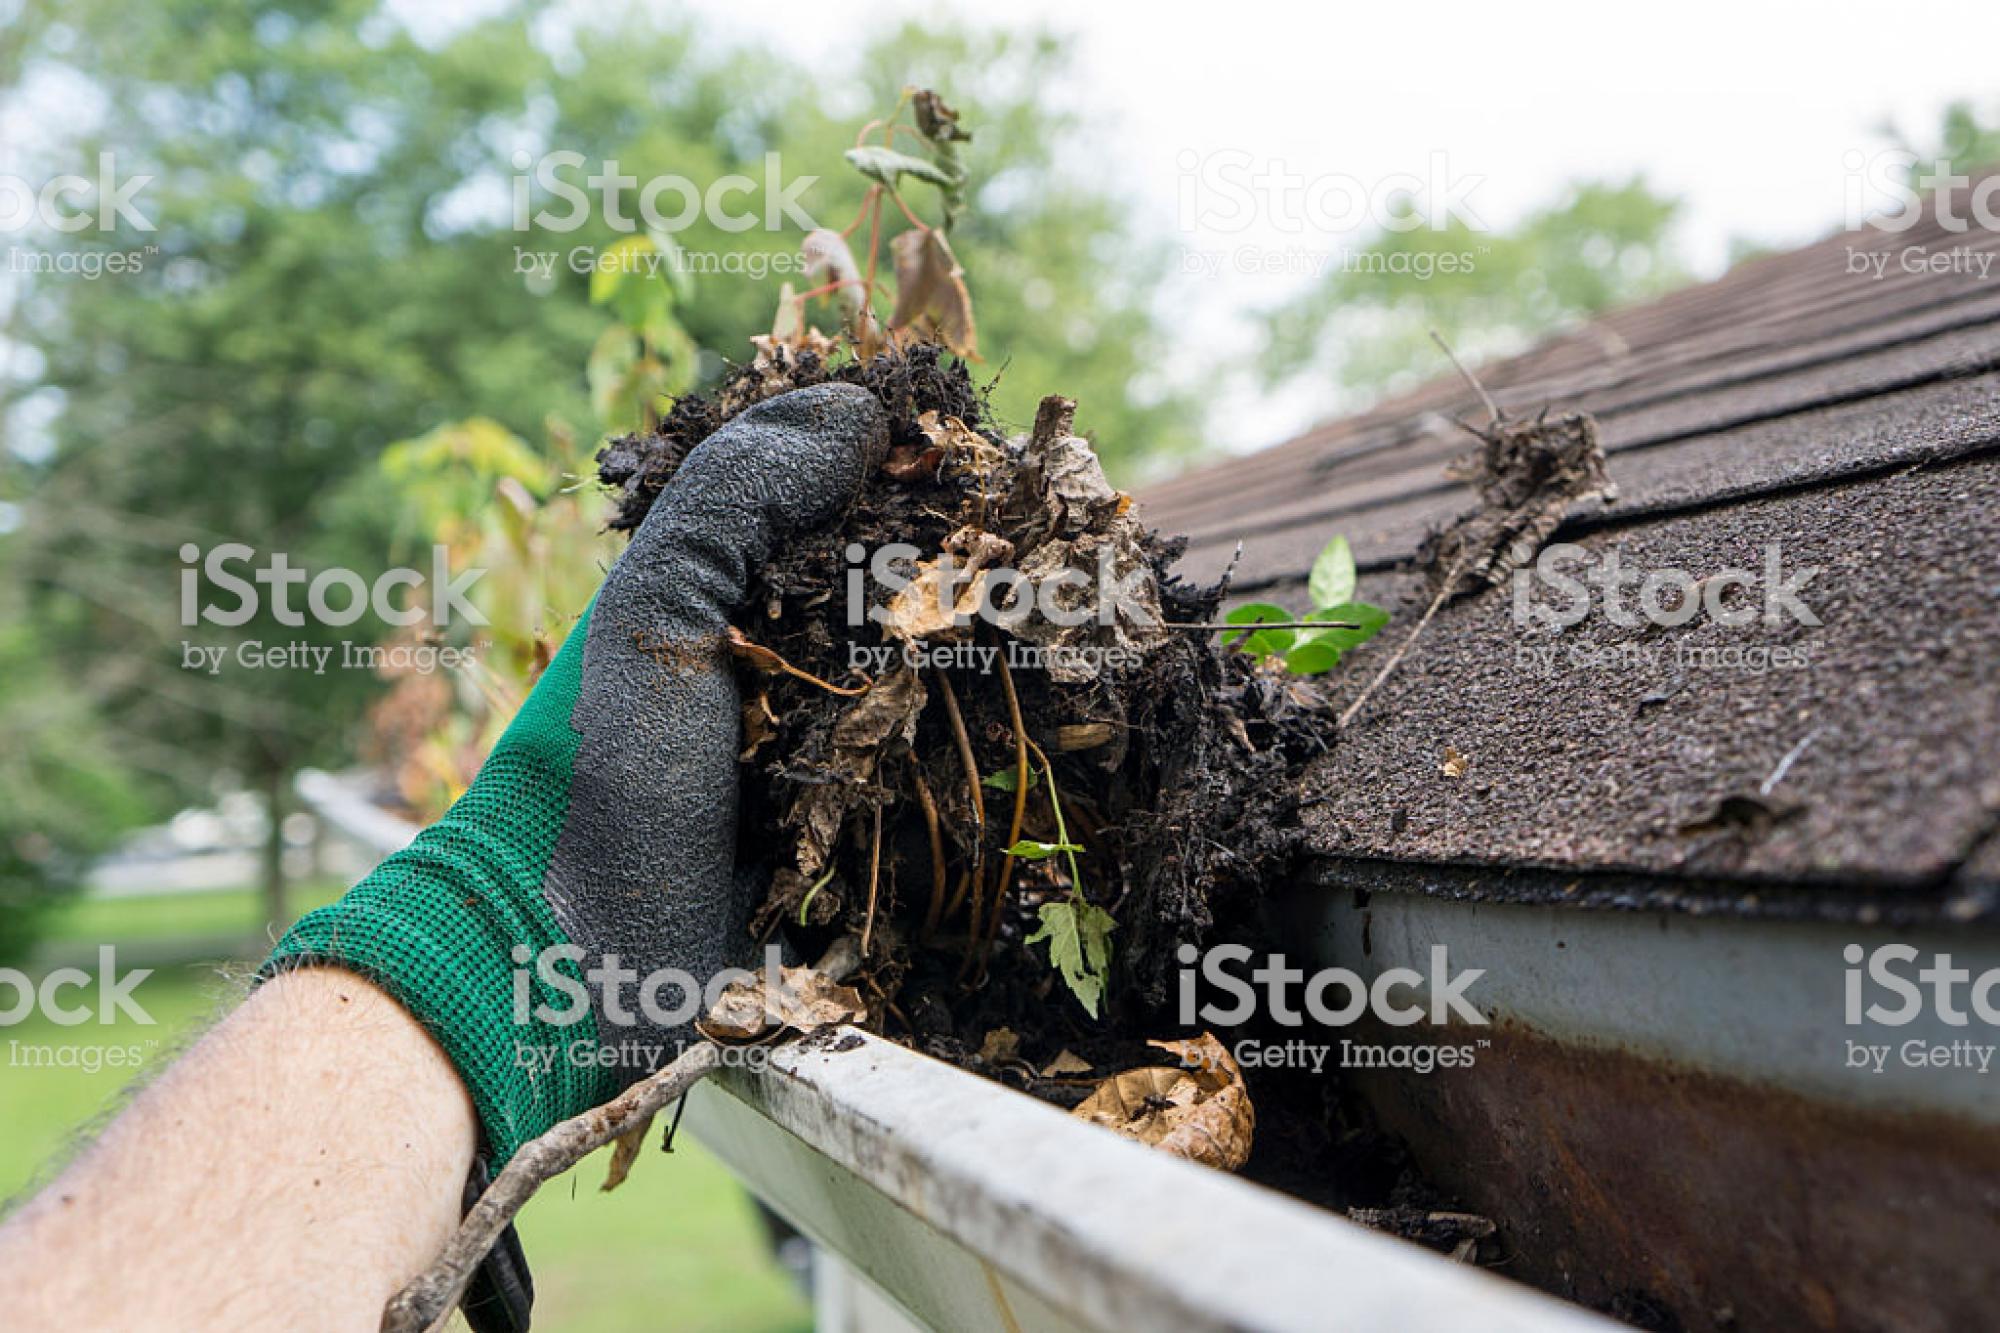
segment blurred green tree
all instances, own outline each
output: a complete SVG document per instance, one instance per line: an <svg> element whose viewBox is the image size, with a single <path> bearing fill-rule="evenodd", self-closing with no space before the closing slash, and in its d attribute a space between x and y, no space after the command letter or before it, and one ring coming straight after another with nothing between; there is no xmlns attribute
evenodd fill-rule
<svg viewBox="0 0 2000 1333"><path fill-rule="evenodd" d="M1920 179L1937 168L1950 173L1971 174L2000 164L2000 122L1986 119L1972 99L1958 99L1948 104L1941 116L1941 123L1930 142L1921 143L1892 126L1885 126L1885 132L1899 147L1916 155L1917 160L1910 173Z"/></svg>
<svg viewBox="0 0 2000 1333"><path fill-rule="evenodd" d="M431 532L377 461L390 443L478 415L522 440L550 439L547 421L595 422L585 368L607 322L576 259L625 237L596 206L575 230L515 229L514 203L524 165L569 150L589 165L558 173L576 185L608 159L639 181L670 172L703 187L733 172L754 182L730 207L762 214L768 174L821 177L800 198L813 217L843 226L867 184L842 164L856 106L888 104L902 81L934 80L980 131L967 156L978 191L959 234L1001 412L1025 422L1042 392L1074 393L1115 471L1194 442L1198 415L1149 376L1163 332L1148 299L1163 256L1127 245L1120 202L1056 169L1053 144L1077 123L1044 107L1063 77L1059 50L1045 38L903 30L875 45L851 81L703 43L696 32L633 11L559 20L518 8L423 41L371 0L167 0L137 8L104 0L29 0L0 53L19 109L44 127L34 153L53 175L114 151L120 175L153 174L137 204L156 226L33 237L49 260L133 255L140 273L29 272L12 278L0 396L9 426L0 490L16 506L0 530L0 560L19 587L18 621L40 662L47 706L9 710L7 750L78 761L73 818L58 828L15 785L46 780L22 764L0 768L0 839L46 867L142 807L164 812L228 779L255 784L278 810L298 765L342 761L378 682L359 670L188 670L182 644L328 647L376 638L380 625L280 624L268 597L241 628L181 623L182 552L237 541L310 570L350 568L367 581L398 564L427 569ZM672 238L700 280L678 299L664 387L710 377L769 325L798 226L738 231L699 216ZM272 921L285 919L276 819L266 865Z"/></svg>
<svg viewBox="0 0 2000 1333"><path fill-rule="evenodd" d="M1469 363L1519 352L1549 331L1664 292L1688 280L1670 242L1679 203L1654 192L1640 175L1623 182L1581 182L1507 231L1480 231L1453 215L1443 227L1387 231L1347 255L1325 280L1267 314L1265 376L1273 383L1306 374L1330 375L1351 400L1407 388L1438 373L1438 356L1428 334L1436 329Z"/></svg>

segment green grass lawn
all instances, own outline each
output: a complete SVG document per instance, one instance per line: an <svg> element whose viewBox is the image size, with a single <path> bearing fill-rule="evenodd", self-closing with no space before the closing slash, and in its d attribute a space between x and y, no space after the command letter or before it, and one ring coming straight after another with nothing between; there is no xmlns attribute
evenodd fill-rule
<svg viewBox="0 0 2000 1333"><path fill-rule="evenodd" d="M748 1199L719 1164L683 1135L671 1157L648 1147L624 1187L610 1196L598 1192L607 1155L601 1153L560 1181L552 1182L525 1210L519 1223L537 1286L537 1333L655 1333L660 1330L741 1330L745 1333L793 1333L811 1328L809 1309L787 1276L772 1263ZM88 1052L136 1045L150 1065L170 1057L241 989L215 966L161 968L139 984L133 996L157 1021L149 1028L124 1020L112 1025L57 1026L37 1014L0 1032L0 1199L17 1195L116 1106L133 1075L129 1068L87 1068ZM159 909L188 897L74 904L61 934L66 941L86 943L168 938ZM251 895L195 895L181 929L192 935L227 934L238 920L255 920ZM65 1067L29 1063L22 1046L65 1049ZM121 930L126 909L134 909L135 935Z"/></svg>
<svg viewBox="0 0 2000 1333"><path fill-rule="evenodd" d="M239 934L249 939L262 929L263 919L258 893L244 888L193 893L119 898L75 898L52 910L42 935L45 945L93 946L100 942L137 942L179 937L205 939ZM300 914L336 899L345 887L329 882L296 886L291 891L291 906Z"/></svg>

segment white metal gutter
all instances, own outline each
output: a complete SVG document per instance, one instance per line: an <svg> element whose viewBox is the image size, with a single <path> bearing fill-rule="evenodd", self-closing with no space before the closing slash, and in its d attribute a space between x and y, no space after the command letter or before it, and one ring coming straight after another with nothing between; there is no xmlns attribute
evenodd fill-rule
<svg viewBox="0 0 2000 1333"><path fill-rule="evenodd" d="M773 1048L765 1071L724 1070L691 1093L685 1122L743 1183L916 1323L953 1333L1166 1329L1413 1331L1603 1330L1618 1327L1584 1310L1216 1171L1126 1141L1013 1091L865 1033L844 1032L840 1041ZM416 827L370 804L352 780L314 772L297 783L302 802L344 834L386 856L407 843ZM825 1265L817 1313L822 1333L889 1326L860 1294L841 1291L841 1270Z"/></svg>
<svg viewBox="0 0 2000 1333"><path fill-rule="evenodd" d="M1508 1018L1561 1041L1625 1051L1795 1092L1817 1101L1888 1110L1928 1110L2000 1128L2000 1101L1984 1065L1912 1066L1897 1057L1884 1060L1880 1071L1855 1068L1848 1055L1856 1045L1943 1050L1973 1042L1991 1049L1993 1027L1961 1014L1955 1026L1931 1003L1892 1026L1866 1018L1845 1022L1847 981L1867 952L1886 944L1903 945L1925 963L1940 956L1975 976L2000 971L2000 932L1986 929L1904 928L1453 901L1413 894L1374 893L1365 910L1350 908L1341 894L1321 893L1292 926L1303 953L1316 964L1344 966L1372 981L1390 967L1425 971L1433 947L1444 946L1454 966L1484 969L1468 995L1488 1016ZM1894 1004L1897 998L1872 985L1865 992L1867 1004ZM1919 962L1901 964L1899 975L1914 979ZM1967 987L1960 987L1958 1005L1969 1005Z"/></svg>
<svg viewBox="0 0 2000 1333"><path fill-rule="evenodd" d="M841 1040L775 1048L764 1071L726 1070L695 1089L688 1102L687 1123L745 1184L816 1242L838 1253L914 1321L954 1333L1087 1329L1420 1330L1592 1330L1616 1327L1584 1310L1214 1170L1124 1140L1014 1091L870 1035L844 1032Z"/></svg>

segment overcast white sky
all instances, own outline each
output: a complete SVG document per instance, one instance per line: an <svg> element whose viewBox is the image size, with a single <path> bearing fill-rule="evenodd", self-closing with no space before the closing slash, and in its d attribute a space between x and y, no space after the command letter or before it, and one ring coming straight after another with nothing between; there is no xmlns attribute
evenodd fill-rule
<svg viewBox="0 0 2000 1333"><path fill-rule="evenodd" d="M1244 152L1307 180L1338 172L1371 183L1397 172L1421 171L1442 150L1452 177L1482 176L1469 198L1483 220L1500 227L1556 195L1568 179L1644 170L1656 186L1686 199L1685 253L1703 274L1720 270L1732 236L1785 244L1810 240L1841 223L1849 181L1844 155L1883 146L1876 127L1890 117L1927 143L1945 102L1967 95L2000 112L2000 6L1985 0L1890 4L1677 0L1670 4L1566 3L1171 4L1096 0L878 0L827 8L824 27L803 19L801 6L690 0L712 30L816 62L843 59L841 28L950 14L977 22L1042 23L1070 36L1087 98L1111 115L1090 151L1139 203L1134 229L1198 251L1350 245L1362 237L1285 234L1267 208L1244 230L1180 230L1184 153ZM1177 308L1200 312L1187 374L1253 346L1249 313L1283 298L1298 278L1183 275L1169 295ZM1239 450L1273 442L1325 412L1331 394L1308 385L1279 403L1235 382L1214 425L1220 443Z"/></svg>
<svg viewBox="0 0 2000 1333"><path fill-rule="evenodd" d="M1427 0L1423 3L1184 4L1111 0L867 0L841 5L757 4L754 0L641 0L668 12L691 11L712 38L779 49L803 64L839 70L876 30L912 19L1051 28L1071 45L1077 82L1051 93L1092 110L1091 132L1068 155L1132 200L1132 235L1170 244L1180 262L1159 298L1176 316L1180 349L1166 373L1216 404L1208 432L1214 445L1240 451L1276 442L1343 406L1330 385L1304 382L1274 397L1241 370L1258 346L1256 316L1311 280L1308 276L1240 272L1238 257L1302 252L1324 258L1366 241L1370 227L1298 226L1296 212L1264 201L1233 226L1223 223L1235 201L1204 183L1224 160L1306 184L1343 176L1379 192L1404 173L1431 174L1489 226L1505 227L1579 177L1621 177L1642 169L1656 188L1684 198L1683 254L1704 276L1720 272L1732 237L1779 245L1801 243L1840 225L1856 180L1850 161L1886 145L1878 128L1890 119L1929 143L1945 102L1968 96L2000 115L2000 5L1989 0L1787 3L1752 0L1684 0L1648 5ZM498 5L501 0L389 0L414 29L437 32ZM603 14L593 0L568 0L578 13Z"/></svg>

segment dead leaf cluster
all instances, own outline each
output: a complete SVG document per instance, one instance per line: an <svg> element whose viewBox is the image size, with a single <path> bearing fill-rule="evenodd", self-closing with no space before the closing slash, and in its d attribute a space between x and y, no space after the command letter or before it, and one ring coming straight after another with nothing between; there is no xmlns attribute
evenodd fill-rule
<svg viewBox="0 0 2000 1333"><path fill-rule="evenodd" d="M866 1005L856 988L839 983L812 967L782 967L775 986L760 974L736 980L723 990L709 1013L695 1024L703 1036L728 1045L767 1041L787 1031L805 1034L830 1026L861 1021L867 1017Z"/></svg>
<svg viewBox="0 0 2000 1333"><path fill-rule="evenodd" d="M1177 1156L1228 1171L1240 1169L1249 1159L1255 1127L1255 1112L1236 1061L1212 1034L1204 1033L1198 1038L1147 1043L1179 1058L1178 1066L1145 1066L1106 1078L1072 1113L1078 1117Z"/></svg>
<svg viewBox="0 0 2000 1333"><path fill-rule="evenodd" d="M1446 472L1478 489L1481 504L1426 540L1418 556L1434 594L1447 599L1503 582L1514 570L1532 561L1573 504L1592 498L1615 500L1616 488L1609 477L1597 423L1588 412L1576 411L1517 419L1501 417L1479 431L1480 447L1455 461Z"/></svg>

